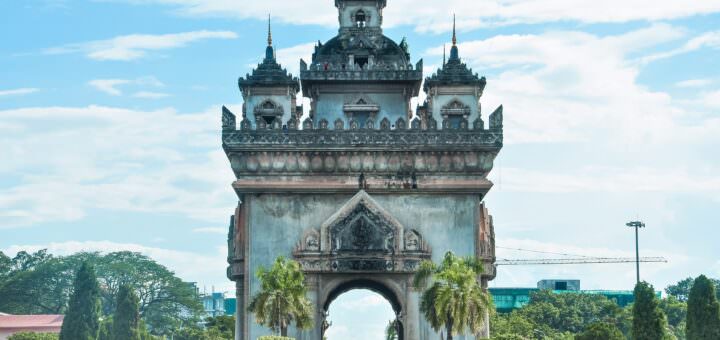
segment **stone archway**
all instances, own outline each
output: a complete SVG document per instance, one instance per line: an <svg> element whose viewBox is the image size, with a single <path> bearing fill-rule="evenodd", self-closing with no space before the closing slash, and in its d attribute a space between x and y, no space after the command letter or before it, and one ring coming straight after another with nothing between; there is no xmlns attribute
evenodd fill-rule
<svg viewBox="0 0 720 340"><path fill-rule="evenodd" d="M339 297L343 294L352 290L359 289L365 289L378 294L384 298L391 306L395 314L395 323L398 336L398 340L402 340L406 339L404 332L405 314L404 309L407 305L405 294L397 291L402 282L395 282L398 279L403 282L405 278L369 278L365 276L354 276L339 276L325 280L327 283L320 291L321 298L318 301L318 307L323 318L320 322L322 326L321 331L321 339L324 337L328 324L326 319L329 314L330 305Z"/></svg>
<svg viewBox="0 0 720 340"><path fill-rule="evenodd" d="M315 334L320 340L328 326L326 318L329 304L341 294L353 289L368 289L381 295L391 304L395 312L400 340L417 338L417 297L411 295L411 285L412 277L421 261L430 259L431 253L429 246L417 230L405 227L365 192L361 190L323 223L319 227L306 229L294 252L294 257L302 266L315 297L316 309L320 318L316 321L319 332Z"/></svg>

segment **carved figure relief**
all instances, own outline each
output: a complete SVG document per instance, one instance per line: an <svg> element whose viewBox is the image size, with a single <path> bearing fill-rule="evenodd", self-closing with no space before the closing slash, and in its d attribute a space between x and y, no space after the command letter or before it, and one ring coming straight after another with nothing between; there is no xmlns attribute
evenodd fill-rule
<svg viewBox="0 0 720 340"><path fill-rule="evenodd" d="M415 230L407 230L364 191L363 189L320 226L319 232L315 229L308 229L304 234L294 253L305 271L334 271L338 272L357 271L396 271L403 272L415 270L418 263L430 257L430 249L423 243L421 234ZM398 241L402 236L405 244L404 249Z"/></svg>

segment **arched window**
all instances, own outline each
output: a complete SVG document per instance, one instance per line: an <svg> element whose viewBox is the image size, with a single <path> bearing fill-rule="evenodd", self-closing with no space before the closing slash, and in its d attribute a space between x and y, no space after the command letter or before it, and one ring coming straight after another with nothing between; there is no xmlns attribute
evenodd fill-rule
<svg viewBox="0 0 720 340"><path fill-rule="evenodd" d="M366 21L366 15L364 11L362 10L358 10L355 14L355 18L356 26L359 27L365 27Z"/></svg>

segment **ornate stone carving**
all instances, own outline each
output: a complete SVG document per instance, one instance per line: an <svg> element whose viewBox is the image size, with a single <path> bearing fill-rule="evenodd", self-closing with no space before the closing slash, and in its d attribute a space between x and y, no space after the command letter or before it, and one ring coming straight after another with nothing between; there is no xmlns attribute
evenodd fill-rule
<svg viewBox="0 0 720 340"><path fill-rule="evenodd" d="M389 131L391 126L391 124L388 118L386 117L384 118L383 118L380 124L380 129L384 131Z"/></svg>
<svg viewBox="0 0 720 340"><path fill-rule="evenodd" d="M311 118L309 117L305 119L303 123L303 130L312 130L313 128L313 122Z"/></svg>
<svg viewBox="0 0 720 340"><path fill-rule="evenodd" d="M344 129L344 121L341 119L339 118L335 120L334 125L334 129L339 131Z"/></svg>
<svg viewBox="0 0 720 340"><path fill-rule="evenodd" d="M414 130L420 130L421 128L421 122L419 118L416 118L411 121L411 129Z"/></svg>
<svg viewBox="0 0 720 340"><path fill-rule="evenodd" d="M374 120L372 118L368 118L365 123L365 129L371 130L375 128Z"/></svg>
<svg viewBox="0 0 720 340"><path fill-rule="evenodd" d="M329 123L328 122L326 119L322 119L319 121L318 128L322 130L327 130L328 128Z"/></svg>
<svg viewBox="0 0 720 340"><path fill-rule="evenodd" d="M222 129L225 130L235 130L236 128L236 116L228 109L224 106L222 108Z"/></svg>
<svg viewBox="0 0 720 340"><path fill-rule="evenodd" d="M503 106L501 105L490 115L489 120L489 129L492 130L502 130L503 126Z"/></svg>
<svg viewBox="0 0 720 340"><path fill-rule="evenodd" d="M420 261L430 258L430 249L422 240L420 233L415 230L407 230L364 191L362 190L322 224L319 231L315 229L307 229L293 254L306 272L336 271L341 272L365 271L376 272L412 272ZM401 236L406 246L403 248L398 240ZM315 240L321 241L318 245Z"/></svg>
<svg viewBox="0 0 720 340"><path fill-rule="evenodd" d="M473 125L473 129L476 130L484 130L484 122L481 117L479 117L474 121Z"/></svg>
<svg viewBox="0 0 720 340"><path fill-rule="evenodd" d="M407 129L406 121L402 118L399 118L396 122L396 129L400 130L404 130Z"/></svg>

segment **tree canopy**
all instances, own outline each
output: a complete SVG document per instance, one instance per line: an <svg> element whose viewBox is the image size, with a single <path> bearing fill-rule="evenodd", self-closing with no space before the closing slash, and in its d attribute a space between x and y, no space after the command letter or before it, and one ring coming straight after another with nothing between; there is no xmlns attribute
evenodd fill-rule
<svg viewBox="0 0 720 340"><path fill-rule="evenodd" d="M428 322L435 331L446 330L446 339L451 340L454 334L464 334L466 329L474 334L478 334L484 325L485 315L492 306L492 301L489 295L480 285L477 278L483 271L482 263L474 258L466 257L459 257L448 251L439 266L430 261L423 261L414 277L414 284L415 288L422 291L420 310ZM431 286L426 289L429 281Z"/></svg>
<svg viewBox="0 0 720 340"><path fill-rule="evenodd" d="M635 300L633 304L633 319L632 336L634 340L654 340L665 339L666 335L666 320L664 315L659 306L659 302L651 285L645 282L639 282L634 289Z"/></svg>
<svg viewBox="0 0 720 340"><path fill-rule="evenodd" d="M279 332L281 336L287 336L287 327L294 322L296 326L301 329L312 327L314 310L311 303L306 296L307 291L304 281L304 275L298 262L282 257L278 257L269 269L261 267L256 274L261 284L261 291L254 296L249 306L249 311L255 313L257 323L268 327L275 332Z"/></svg>
<svg viewBox="0 0 720 340"><path fill-rule="evenodd" d="M202 305L193 286L184 282L168 269L142 254L126 251L103 254L95 252L89 253L79 253L68 256L53 256L42 250L34 253L20 252L12 259L0 252L0 310L13 314L66 314L75 272L84 261L90 264L95 268L100 288L101 313L109 317L116 309L116 299L120 286L129 285L138 297L141 316L153 334L162 335L170 335L173 329L197 319L202 311Z"/></svg>
<svg viewBox="0 0 720 340"><path fill-rule="evenodd" d="M99 288L94 269L85 261L81 266L74 281L73 292L69 302L69 307L63 322L59 338L61 340L95 340L98 334L100 313Z"/></svg>
<svg viewBox="0 0 720 340"><path fill-rule="evenodd" d="M720 339L720 305L717 300L715 286L712 281L703 275L695 279L689 294L687 309L687 340L701 340Z"/></svg>

